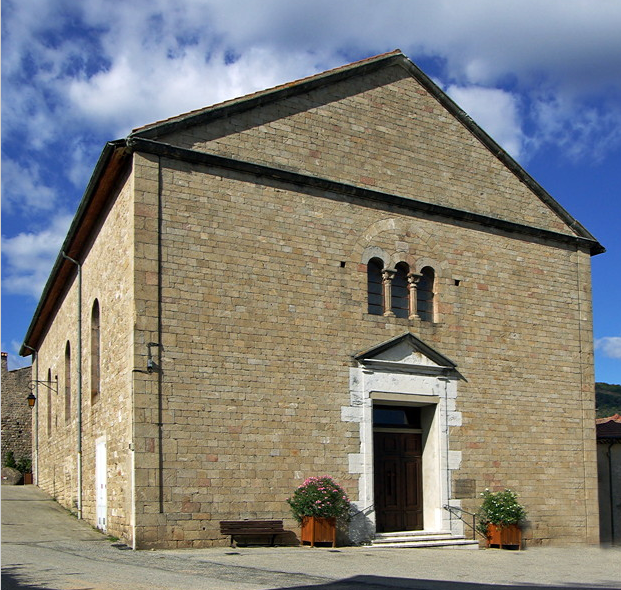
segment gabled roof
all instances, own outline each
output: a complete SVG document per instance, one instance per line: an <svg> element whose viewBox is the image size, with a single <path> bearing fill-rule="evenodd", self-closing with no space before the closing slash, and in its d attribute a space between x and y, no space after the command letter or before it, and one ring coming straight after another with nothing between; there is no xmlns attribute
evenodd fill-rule
<svg viewBox="0 0 621 590"><path fill-rule="evenodd" d="M304 93L324 85L345 79L349 77L362 75L393 64L393 58L401 56L411 63L399 49L387 53L381 54L290 82L185 113L156 122L142 126L133 130L130 136L137 136L151 139L211 120L252 109L287 97Z"/></svg>
<svg viewBox="0 0 621 590"><path fill-rule="evenodd" d="M589 232L563 208L483 130L413 63L399 49L289 83L187 113L135 129L127 138L107 143L101 154L44 289L20 351L21 356L28 356L41 340L49 319L69 282L75 274L76 268L71 259L81 261L93 231L113 196L113 189L127 171L133 152L155 153L166 156L231 168L252 174L270 176L284 181L357 196L366 199L395 203L434 215L444 216L452 219L495 226L504 231L537 236L563 243L575 243L588 248L593 255L606 251ZM154 140L163 135L208 121L230 116L326 85L395 65L402 67L413 77L496 157L571 228L575 235L568 235L535 228L469 212L418 201L365 188L224 157L175 147Z"/></svg>
<svg viewBox="0 0 621 590"><path fill-rule="evenodd" d="M617 440L621 443L621 415L615 413L615 415L608 417L596 419L596 429L598 441L606 440L607 441Z"/></svg>
<svg viewBox="0 0 621 590"><path fill-rule="evenodd" d="M578 236L595 242L592 249L592 255L606 251L585 227L571 215L537 182L490 136L438 86L400 50L395 50L365 59L294 81L173 117L135 129L130 134L129 138L156 139L161 136L221 118L228 117L293 96L305 93L317 88L353 77L365 75L383 68L397 65L403 68L424 87L427 92L432 96L473 135L550 209Z"/></svg>

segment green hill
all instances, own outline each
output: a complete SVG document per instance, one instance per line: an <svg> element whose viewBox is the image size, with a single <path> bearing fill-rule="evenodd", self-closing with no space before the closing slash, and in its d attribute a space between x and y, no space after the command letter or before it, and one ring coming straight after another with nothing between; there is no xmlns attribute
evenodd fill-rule
<svg viewBox="0 0 621 590"><path fill-rule="evenodd" d="M599 418L611 416L615 414L621 414L621 385L615 385L598 382L595 384L597 416Z"/></svg>

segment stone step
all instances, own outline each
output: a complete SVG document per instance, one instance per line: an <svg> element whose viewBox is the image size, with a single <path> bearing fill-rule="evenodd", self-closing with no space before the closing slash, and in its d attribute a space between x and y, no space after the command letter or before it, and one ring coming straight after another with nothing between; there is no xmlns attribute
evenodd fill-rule
<svg viewBox="0 0 621 590"><path fill-rule="evenodd" d="M406 542L384 543L376 544L374 541L369 548L374 549L401 548L441 548L478 549L479 545L478 541L462 539L452 539L450 540L436 540L422 541Z"/></svg>
<svg viewBox="0 0 621 590"><path fill-rule="evenodd" d="M435 536L450 537L451 535L450 531L440 531L418 530L412 531L404 531L390 532L376 533L375 536L376 539L385 539L399 537L410 537L415 538L423 536Z"/></svg>
<svg viewBox="0 0 621 590"><path fill-rule="evenodd" d="M446 531L403 531L401 532L377 533L371 544L371 547L380 548L406 548L429 547L442 547L469 548L476 549L479 545L478 541L467 539L463 536L454 536Z"/></svg>

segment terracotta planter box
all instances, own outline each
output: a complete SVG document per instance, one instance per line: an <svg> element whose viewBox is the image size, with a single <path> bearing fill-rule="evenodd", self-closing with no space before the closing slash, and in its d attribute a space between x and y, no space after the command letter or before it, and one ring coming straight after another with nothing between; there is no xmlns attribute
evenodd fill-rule
<svg viewBox="0 0 621 590"><path fill-rule="evenodd" d="M302 543L308 542L313 548L316 543L332 543L332 547L336 547L336 517L325 517L327 518L307 516L303 518L301 528L301 537Z"/></svg>
<svg viewBox="0 0 621 590"><path fill-rule="evenodd" d="M521 549L521 544L522 540L521 535L521 530L518 525L514 524L501 527L490 523L489 522L487 532L487 548L495 544L501 548L505 546L516 546Z"/></svg>

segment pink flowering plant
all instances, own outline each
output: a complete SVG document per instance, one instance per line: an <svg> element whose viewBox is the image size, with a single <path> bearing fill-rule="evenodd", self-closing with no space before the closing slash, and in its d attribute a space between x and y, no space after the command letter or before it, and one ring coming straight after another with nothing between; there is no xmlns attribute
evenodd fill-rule
<svg viewBox="0 0 621 590"><path fill-rule="evenodd" d="M304 516L348 518L351 505L348 496L340 486L328 475L318 477L309 477L296 489L292 496L286 499L296 520L301 523Z"/></svg>

